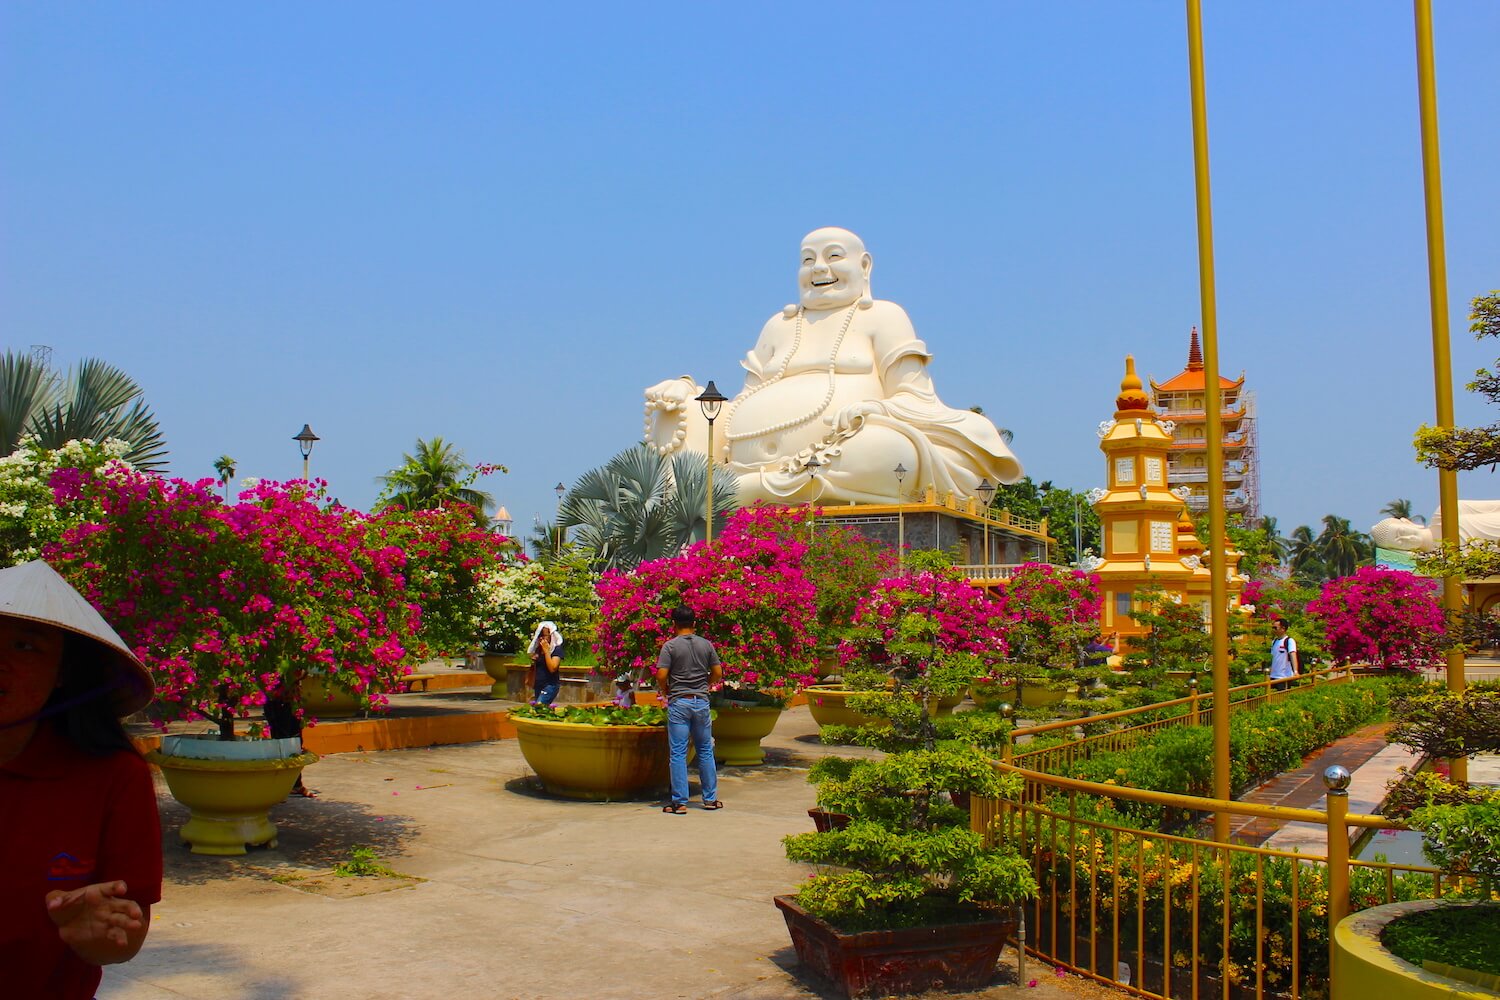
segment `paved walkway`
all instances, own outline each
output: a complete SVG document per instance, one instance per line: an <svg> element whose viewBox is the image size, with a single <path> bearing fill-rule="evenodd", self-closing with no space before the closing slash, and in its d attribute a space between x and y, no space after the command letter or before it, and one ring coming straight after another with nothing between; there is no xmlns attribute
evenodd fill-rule
<svg viewBox="0 0 1500 1000"><path fill-rule="evenodd" d="M1388 745L1385 736L1392 724L1385 722L1366 727L1306 757L1298 769L1285 772L1239 797L1240 801L1260 804L1312 809L1326 809L1326 787L1322 781L1323 770L1334 765L1344 766L1354 777L1349 790L1349 812L1374 813L1384 798L1386 782L1393 778L1398 767L1413 765L1418 758L1404 748ZM1231 839L1241 844L1289 849L1293 846L1309 849L1305 828L1316 831L1318 843L1326 846L1326 834L1321 826L1254 817L1236 817L1231 827ZM1290 829L1300 830L1295 836L1285 833Z"/></svg>
<svg viewBox="0 0 1500 1000"><path fill-rule="evenodd" d="M325 758L306 772L320 799L289 801L275 810L280 846L233 860L188 855L174 835L187 813L160 789L167 877L145 949L133 962L106 970L100 1000L233 997L237 1000L469 998L734 998L738 1000L791 1000L830 996L802 985L781 916L770 897L793 889L810 869L785 861L780 838L812 828L805 811L815 803L805 768L824 753L805 707L784 713L762 767L726 769L720 783L725 810L664 816L655 803L580 803L543 798L528 789L528 771L515 740L418 750L339 754ZM1038 988L1015 984L1014 952L1008 952L990 989L964 995L972 1000L1121 996L1028 962ZM295 887L348 857L354 844L371 845L389 868L424 881L332 880L331 896Z"/></svg>

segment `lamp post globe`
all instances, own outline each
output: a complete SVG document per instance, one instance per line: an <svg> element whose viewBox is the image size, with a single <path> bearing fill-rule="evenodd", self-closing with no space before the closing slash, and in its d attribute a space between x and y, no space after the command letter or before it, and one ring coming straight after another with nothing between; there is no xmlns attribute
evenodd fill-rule
<svg viewBox="0 0 1500 1000"><path fill-rule="evenodd" d="M301 431L292 438L298 442L300 453L303 459L303 481L309 481L309 462L314 443L321 439L311 430L309 423L305 423Z"/></svg>

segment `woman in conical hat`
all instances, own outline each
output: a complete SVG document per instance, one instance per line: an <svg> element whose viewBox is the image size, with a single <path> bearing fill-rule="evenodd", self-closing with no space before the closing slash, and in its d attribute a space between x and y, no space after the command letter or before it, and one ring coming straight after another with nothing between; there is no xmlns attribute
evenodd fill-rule
<svg viewBox="0 0 1500 1000"><path fill-rule="evenodd" d="M92 606L45 562L36 561L0 571L0 960L7 995L85 1000L94 996L101 978L100 966L130 960L139 950L147 934L150 905L160 900L162 864L160 827L150 769L128 739L119 718L143 709L153 696L153 682L144 665Z"/></svg>

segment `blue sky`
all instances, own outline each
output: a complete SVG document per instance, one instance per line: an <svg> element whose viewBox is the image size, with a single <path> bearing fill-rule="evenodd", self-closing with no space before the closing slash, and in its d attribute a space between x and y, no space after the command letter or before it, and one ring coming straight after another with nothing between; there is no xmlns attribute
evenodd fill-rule
<svg viewBox="0 0 1500 1000"><path fill-rule="evenodd" d="M792 299L799 237L821 224L855 229L875 255L875 293L903 304L931 349L937 390L951 406L977 405L1008 429L1028 473L1082 490L1104 479L1094 426L1109 415L1127 351L1159 379L1179 371L1199 312L1184 15L1181 3L1045 4L741 4L564 5L304 3L0 5L0 347L51 346L59 364L100 356L136 376L166 430L174 473L197 478L228 452L244 476L300 476L294 435L306 421L321 437L312 465L344 503L365 507L414 440L439 435L511 472L483 482L525 527L553 510L553 491L638 439L643 386L685 372L737 388L738 362L768 315ZM1263 506L1286 530L1335 512L1366 528L1394 496L1436 507L1436 477L1412 461L1411 431L1434 413L1411 5L1405 3L1208 3L1204 18L1223 371L1246 374L1260 401ZM1450 0L1435 11L1455 380L1461 422L1492 417L1460 387L1497 350L1466 335L1468 299L1500 286L1500 85L1494 72L1500 3ZM1464 496L1500 496L1486 472L1464 478Z"/></svg>

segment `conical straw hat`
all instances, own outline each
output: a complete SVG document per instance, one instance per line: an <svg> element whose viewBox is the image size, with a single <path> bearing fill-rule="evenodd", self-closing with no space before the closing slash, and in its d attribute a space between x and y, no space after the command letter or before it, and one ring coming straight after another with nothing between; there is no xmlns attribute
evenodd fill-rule
<svg viewBox="0 0 1500 1000"><path fill-rule="evenodd" d="M108 694L117 715L126 716L143 709L154 696L154 684L147 669L106 621L68 582L45 562L38 560L0 570L0 615L49 624L92 640L100 646L99 653L116 668L105 675L118 683Z"/></svg>

